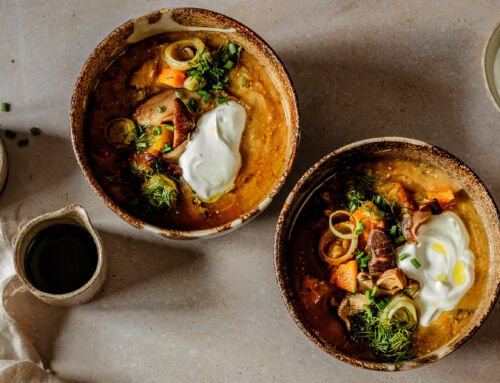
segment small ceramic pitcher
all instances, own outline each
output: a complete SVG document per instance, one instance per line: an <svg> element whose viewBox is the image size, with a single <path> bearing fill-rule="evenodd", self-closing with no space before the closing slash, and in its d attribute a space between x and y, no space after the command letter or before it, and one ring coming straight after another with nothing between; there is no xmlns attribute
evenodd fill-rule
<svg viewBox="0 0 500 383"><path fill-rule="evenodd" d="M26 288L37 298L48 304L56 306L69 306L81 304L90 300L101 288L106 277L106 261L103 252L101 238L92 225L85 209L81 205L74 204L53 212L47 213L33 219L23 226L18 234L14 247L14 263L16 271ZM28 246L32 240L40 231L56 224L69 224L81 227L90 233L95 243L97 249L98 257L96 269L89 281L76 290L62 294L53 294L42 291L33 286L29 281L26 275L25 266L25 259Z"/></svg>

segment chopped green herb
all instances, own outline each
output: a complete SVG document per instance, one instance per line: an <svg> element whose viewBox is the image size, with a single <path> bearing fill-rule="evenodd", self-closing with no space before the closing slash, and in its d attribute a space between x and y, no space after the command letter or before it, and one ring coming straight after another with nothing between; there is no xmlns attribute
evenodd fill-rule
<svg viewBox="0 0 500 383"><path fill-rule="evenodd" d="M234 65L234 63L230 60L229 60L224 64L224 68L228 69L229 71Z"/></svg>
<svg viewBox="0 0 500 383"><path fill-rule="evenodd" d="M379 288L378 284L377 286L376 284L371 292L371 296L374 297L375 297L377 292Z"/></svg>
<svg viewBox="0 0 500 383"><path fill-rule="evenodd" d="M137 142L136 145L137 148L144 149L148 147L146 146L148 146L146 142L142 141L141 142Z"/></svg>
<svg viewBox="0 0 500 383"><path fill-rule="evenodd" d="M39 128L37 127L32 127L30 130L30 131L33 136L36 136L40 135L41 132Z"/></svg>
<svg viewBox="0 0 500 383"><path fill-rule="evenodd" d="M177 97L181 99L185 98L184 97L184 93L180 90L176 90L175 92L176 96Z"/></svg>
<svg viewBox="0 0 500 383"><path fill-rule="evenodd" d="M219 105L224 104L228 102L228 99L225 97L219 97L217 100L217 104Z"/></svg>
<svg viewBox="0 0 500 383"><path fill-rule="evenodd" d="M160 125L156 126L153 130L153 135L161 135L162 133L162 127L163 126Z"/></svg>
<svg viewBox="0 0 500 383"><path fill-rule="evenodd" d="M187 109L191 112L196 112L197 110L197 104L194 98L193 97L189 97L186 104Z"/></svg>
<svg viewBox="0 0 500 383"><path fill-rule="evenodd" d="M6 130L5 132L5 136L10 139L14 139L16 137L17 133L13 131L9 130Z"/></svg>
<svg viewBox="0 0 500 383"><path fill-rule="evenodd" d="M396 238L395 239L396 244L399 244L397 245L404 243L406 240L404 236L405 235L401 235Z"/></svg>
<svg viewBox="0 0 500 383"><path fill-rule="evenodd" d="M19 148L20 147L27 146L29 144L29 140L27 139L21 139L23 140L19 140L17 144Z"/></svg>
<svg viewBox="0 0 500 383"><path fill-rule="evenodd" d="M1 105L1 111L5 112L9 112L10 110L10 104L5 102L2 102Z"/></svg>
<svg viewBox="0 0 500 383"><path fill-rule="evenodd" d="M418 269L422 266L421 265L418 261L418 260L414 258L410 260L412 261L411 262L413 266L417 269Z"/></svg>
<svg viewBox="0 0 500 383"><path fill-rule="evenodd" d="M212 98L213 97L211 93L207 92L204 96L203 98L203 102L206 104L208 104Z"/></svg>
<svg viewBox="0 0 500 383"><path fill-rule="evenodd" d="M156 110L157 110L158 113L163 113L165 111L165 107L163 106L157 106Z"/></svg>
<svg viewBox="0 0 500 383"><path fill-rule="evenodd" d="M228 45L229 53L232 55L236 54L238 49L238 46L233 42L232 42Z"/></svg>
<svg viewBox="0 0 500 383"><path fill-rule="evenodd" d="M165 143L164 146L164 150L163 148L162 153L167 153L173 150L172 149L172 148L170 144L169 143Z"/></svg>
<svg viewBox="0 0 500 383"><path fill-rule="evenodd" d="M397 233L398 227L397 225L393 225L390 230L390 234L391 236L395 236Z"/></svg>
<svg viewBox="0 0 500 383"><path fill-rule="evenodd" d="M405 253L404 253L399 256L399 260L402 261L410 256L409 254Z"/></svg>
<svg viewBox="0 0 500 383"><path fill-rule="evenodd" d="M377 216L381 216L381 217L385 216L385 215L384 211L379 210L375 212L374 215Z"/></svg>
<svg viewBox="0 0 500 383"><path fill-rule="evenodd" d="M174 126L170 124L166 124L165 127L166 129L173 132L174 130Z"/></svg>
<svg viewBox="0 0 500 383"><path fill-rule="evenodd" d="M355 233L356 235L360 235L366 228L364 223L361 221L359 221L358 228Z"/></svg>

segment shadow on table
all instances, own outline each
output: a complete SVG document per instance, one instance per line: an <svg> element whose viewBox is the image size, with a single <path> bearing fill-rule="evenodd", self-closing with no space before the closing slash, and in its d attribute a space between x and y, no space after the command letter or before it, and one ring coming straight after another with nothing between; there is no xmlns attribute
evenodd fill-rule
<svg viewBox="0 0 500 383"><path fill-rule="evenodd" d="M467 144L463 129L467 123L462 114L465 83L460 81L463 70L458 50L448 49L440 53L427 49L419 49L418 44L426 45L429 36L414 36L415 45L402 44L395 47L360 35L346 40L339 36L324 36L311 45L295 50L281 50L279 54L291 76L299 98L301 123L301 140L292 171L285 186L264 215L275 216L283 204L288 193L301 175L320 158L343 145L366 138L385 136L399 136L419 139L443 147L460 157L466 150ZM435 38L443 41L442 46L462 46L457 37L442 33Z"/></svg>
<svg viewBox="0 0 500 383"><path fill-rule="evenodd" d="M94 299L94 303L106 310L116 310L133 307L138 310L179 310L187 307L193 309L205 307L212 293L210 278L207 274L207 266L202 250L195 250L188 248L182 244L155 237L150 240L130 238L116 233L100 231L103 241L108 262L108 276L102 290Z"/></svg>

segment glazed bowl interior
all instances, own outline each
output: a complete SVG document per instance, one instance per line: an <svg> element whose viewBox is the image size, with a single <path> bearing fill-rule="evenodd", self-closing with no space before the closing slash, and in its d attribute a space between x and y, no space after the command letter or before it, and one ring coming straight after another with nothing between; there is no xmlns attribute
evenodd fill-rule
<svg viewBox="0 0 500 383"><path fill-rule="evenodd" d="M500 46L500 22L494 29L490 35L485 45L483 53L482 61L483 77L486 89L491 100L499 112L500 110L500 96L498 92L496 83L500 84L500 65L495 71L495 62ZM497 82L495 79L497 76Z"/></svg>
<svg viewBox="0 0 500 383"><path fill-rule="evenodd" d="M299 122L297 98L290 78L279 59L268 45L251 30L231 18L207 10L190 8L179 8L175 9L163 9L127 22L110 33L91 54L83 68L75 86L71 104L71 121L73 146L78 161L87 179L101 200L125 221L137 227L146 229L169 238L180 239L197 238L213 236L236 228L266 208L283 183L291 168L299 138ZM132 44L152 36L167 32L181 30L207 30L226 34L228 38L242 46L248 52L265 68L281 97L288 128L288 152L283 154L286 158L284 169L276 177L269 193L259 204L233 221L205 230L179 230L160 228L134 217L113 201L98 182L93 172L89 159L86 129L86 116L89 99L99 80L100 75L108 68L110 64Z"/></svg>
<svg viewBox="0 0 500 383"><path fill-rule="evenodd" d="M500 279L500 231L498 210L492 198L482 182L466 165L449 153L439 148L419 141L401 138L379 138L359 142L346 146L324 157L304 174L288 197L280 216L277 228L275 247L275 266L281 293L290 313L301 330L318 346L331 355L350 364L370 369L391 371L409 369L422 366L448 355L466 341L481 325L492 309L499 293ZM289 245L294 223L301 209L313 192L323 184L327 179L338 171L347 169L361 162L368 162L377 159L404 159L433 165L451 176L471 198L484 224L488 239L490 252L490 266L487 287L478 308L469 322L456 337L447 344L432 353L409 361L398 363L382 363L364 360L344 353L320 336L317 330L309 323L298 304L299 298L294 290L288 268Z"/></svg>

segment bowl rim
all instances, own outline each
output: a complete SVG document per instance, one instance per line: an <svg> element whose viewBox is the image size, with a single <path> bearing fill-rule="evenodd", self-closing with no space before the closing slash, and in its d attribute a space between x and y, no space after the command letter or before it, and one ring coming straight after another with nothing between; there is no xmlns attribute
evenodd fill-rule
<svg viewBox="0 0 500 383"><path fill-rule="evenodd" d="M275 274L282 298L291 317L304 334L317 346L327 353L339 360L354 366L377 371L400 371L413 369L427 365L445 357L467 342L482 325L493 310L500 293L500 280L499 278L489 299L488 306L466 334L455 337L456 341L452 343L450 342L427 355L408 361L394 363L376 362L360 359L343 352L325 340L305 325L297 314L291 297L287 294L285 282L287 275L282 265L286 263L286 254L281 247L281 242L286 242L289 231L284 230L286 219L293 207L304 202L304 196L299 196L300 192L307 188L307 184L318 168L327 161L353 149L376 143L408 143L422 148L430 148L454 161L471 175L474 181L485 193L489 206L493 208L497 224L497 230L500 226L500 212L491 194L477 174L461 160L441 147L418 140L409 138L388 136L360 140L343 146L324 156L309 168L302 176L289 194L282 209L277 223L274 247L274 258ZM312 189L306 194L310 196L315 189Z"/></svg>
<svg viewBox="0 0 500 383"><path fill-rule="evenodd" d="M500 22L498 22L493 29L486 40L483 47L481 61L483 82L490 100L498 111L500 112L500 95L496 88L491 85L490 80L495 83L494 72L490 74L487 68L486 56L492 47L493 39L496 35L500 35ZM497 48L497 50L500 49L500 44Z"/></svg>
<svg viewBox="0 0 500 383"><path fill-rule="evenodd" d="M87 181L91 186L94 192L104 204L123 220L135 227L146 230L170 239L194 239L212 237L227 233L239 227L252 219L268 207L271 202L281 189L290 173L300 141L300 111L297 93L291 77L283 62L269 44L249 27L230 17L220 13L203 8L189 7L175 7L173 8L162 8L129 20L123 23L111 31L91 52L80 71L74 86L70 106L71 141L77 161ZM268 57L277 64L278 70L284 74L284 85L289 92L290 98L290 108L296 116L295 123L291 122L289 126L289 157L280 176L273 185L270 191L256 206L232 220L223 224L206 229L195 229L185 230L164 228L154 225L135 217L119 206L104 190L90 170L85 169L85 150L79 151L75 131L76 105L83 101L79 91L84 81L85 75L100 51L104 49L122 30L133 26L139 21L148 20L157 15L168 13L172 14L177 11L186 12L192 12L214 18L219 18L227 22L239 33L243 33L250 39L257 42L261 51L265 52Z"/></svg>

